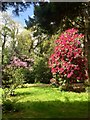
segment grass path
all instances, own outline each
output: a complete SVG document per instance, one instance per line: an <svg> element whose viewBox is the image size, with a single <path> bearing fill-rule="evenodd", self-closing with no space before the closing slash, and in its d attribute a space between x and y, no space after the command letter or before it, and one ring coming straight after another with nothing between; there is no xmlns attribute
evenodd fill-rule
<svg viewBox="0 0 90 120"><path fill-rule="evenodd" d="M40 87L36 87L22 88L16 89L16 94L18 94L14 97L9 98L14 101L15 101L14 104L18 111L19 112L8 112L4 114L3 113L3 118L27 118L25 119L30 118L84 118L88 117L88 93L81 93L65 92L61 92L57 89L59 88L52 88L48 86L41 87L39 86Z"/></svg>

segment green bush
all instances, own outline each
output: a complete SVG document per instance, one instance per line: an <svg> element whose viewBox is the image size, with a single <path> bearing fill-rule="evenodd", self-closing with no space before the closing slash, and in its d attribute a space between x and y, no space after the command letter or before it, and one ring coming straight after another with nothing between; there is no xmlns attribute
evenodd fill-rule
<svg viewBox="0 0 90 120"><path fill-rule="evenodd" d="M34 67L33 65L32 70L27 70L29 69L25 70L24 74L25 78L25 83L32 83L36 82L45 83L47 84L50 83L50 79L52 78L52 75L49 68L48 69L47 59L46 59L42 57L36 57L34 64Z"/></svg>
<svg viewBox="0 0 90 120"><path fill-rule="evenodd" d="M3 105L2 106L3 112L12 112L10 111L15 112L17 112L21 109L20 106L19 107L16 103L16 100L13 100L13 101L9 99L5 99L7 100L3 101Z"/></svg>
<svg viewBox="0 0 90 120"><path fill-rule="evenodd" d="M25 82L23 83L34 83L35 81L35 74L33 70L29 71L31 70L25 69L24 72L24 80Z"/></svg>
<svg viewBox="0 0 90 120"><path fill-rule="evenodd" d="M3 87L7 87L7 84L9 88L12 84L18 84L16 85L21 84L24 82L24 69L20 67L18 68L10 66L8 67L6 67L3 72L3 82L2 80Z"/></svg>
<svg viewBox="0 0 90 120"><path fill-rule="evenodd" d="M11 100L5 100L7 101L3 101L3 103L2 108L3 106L3 111L9 111L13 110L14 107Z"/></svg>
<svg viewBox="0 0 90 120"><path fill-rule="evenodd" d="M50 79L52 78L52 75L49 68L48 69L47 59L46 58L38 57L35 61L34 69L35 73L34 71L35 75L34 73L36 81L37 82L46 83L46 84L50 83Z"/></svg>
<svg viewBox="0 0 90 120"><path fill-rule="evenodd" d="M7 66L3 71L3 75L2 84L4 89L4 93L3 98L6 99L8 95L14 95L14 88L15 90L18 86L23 84L24 82L24 68L18 67L19 68L11 66Z"/></svg>

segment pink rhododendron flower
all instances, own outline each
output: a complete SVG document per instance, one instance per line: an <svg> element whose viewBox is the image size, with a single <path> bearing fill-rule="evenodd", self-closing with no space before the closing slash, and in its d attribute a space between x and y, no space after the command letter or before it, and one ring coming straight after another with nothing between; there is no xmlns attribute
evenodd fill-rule
<svg viewBox="0 0 90 120"><path fill-rule="evenodd" d="M86 58L83 56L82 43L81 41L84 39L84 35L83 34L79 34L77 29L71 28L73 29L69 29L62 33L58 39L56 40L55 41L56 47L55 45L54 52L50 57L49 60L49 66L51 69L52 75L53 73L60 76L63 80L66 79L70 81L71 82L77 81L77 79L83 82L83 81L87 79L87 75L86 74L87 70L86 66L87 62ZM55 79L57 79L56 77Z"/></svg>
<svg viewBox="0 0 90 120"><path fill-rule="evenodd" d="M14 57L12 61L11 60L11 64L17 67L27 67L27 62L24 62L19 59L20 58Z"/></svg>

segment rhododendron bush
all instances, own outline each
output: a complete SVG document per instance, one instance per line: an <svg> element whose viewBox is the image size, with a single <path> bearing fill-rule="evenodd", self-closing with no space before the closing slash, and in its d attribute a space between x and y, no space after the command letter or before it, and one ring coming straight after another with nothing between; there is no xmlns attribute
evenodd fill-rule
<svg viewBox="0 0 90 120"><path fill-rule="evenodd" d="M3 94L4 98L8 97L6 96L10 94L13 95L14 93L14 89L16 89L19 85L23 85L24 82L25 84L25 82L28 78L28 76L26 76L28 71L29 74L32 67L33 61L33 59L27 58L29 59L24 59L24 60L17 58L19 57L14 56L13 58L12 56L12 59L8 65L6 65L2 72L2 84L4 91L4 96Z"/></svg>
<svg viewBox="0 0 90 120"><path fill-rule="evenodd" d="M87 79L86 70L87 72L86 65L86 59L83 54L83 49L82 44L84 37L84 35L83 34L79 34L77 29L71 28L73 29L69 29L62 33L58 39L56 40L55 41L55 45L57 46L55 46L53 54L50 56L49 61L49 66L51 69L51 71L53 75L54 79L55 79L61 83L61 84L64 83L72 83L83 82Z"/></svg>
<svg viewBox="0 0 90 120"><path fill-rule="evenodd" d="M11 64L12 66L21 67L27 67L27 62L24 62L19 59L20 58L14 57L12 61L11 60Z"/></svg>

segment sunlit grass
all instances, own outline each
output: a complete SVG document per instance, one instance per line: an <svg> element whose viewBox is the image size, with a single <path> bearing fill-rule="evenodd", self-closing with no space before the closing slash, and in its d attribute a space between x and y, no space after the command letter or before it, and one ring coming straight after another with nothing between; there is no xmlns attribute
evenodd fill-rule
<svg viewBox="0 0 90 120"><path fill-rule="evenodd" d="M31 87L27 88L20 88L16 89L16 95L15 97L11 97L10 99L15 101L15 104L18 109L20 109L19 112L13 112L4 114L3 117L7 118L11 117L12 118L29 118L27 117L34 118L65 118L69 117L68 118L72 117L73 118L84 118L88 116L88 94L87 92L83 93L65 92L59 92L61 91L57 88L45 87Z"/></svg>
<svg viewBox="0 0 90 120"><path fill-rule="evenodd" d="M0 88L0 105L2 101L2 88Z"/></svg>
<svg viewBox="0 0 90 120"><path fill-rule="evenodd" d="M2 106L1 108L2 104L2 88L0 88L0 120L2 119Z"/></svg>
<svg viewBox="0 0 90 120"><path fill-rule="evenodd" d="M78 100L79 101L87 101L88 99L88 93L81 93L67 92L61 92L58 90L56 89L58 88L51 88L47 87L41 88L43 87L39 88L41 87L33 87L29 88L21 88L16 90L16 93L19 95L17 96L23 98L19 100L19 102L26 101L24 102L29 101L39 101L37 100L42 101L51 101L55 100L66 101L68 98L68 100L73 102Z"/></svg>

